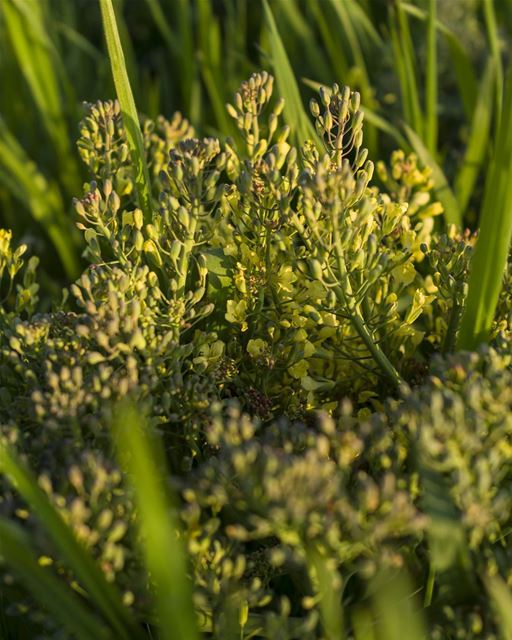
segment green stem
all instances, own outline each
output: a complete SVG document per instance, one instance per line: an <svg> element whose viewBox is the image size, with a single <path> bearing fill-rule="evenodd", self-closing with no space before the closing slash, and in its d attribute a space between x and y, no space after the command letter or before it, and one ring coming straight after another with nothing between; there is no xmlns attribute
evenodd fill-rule
<svg viewBox="0 0 512 640"><path fill-rule="evenodd" d="M176 298L179 299L184 296L186 283L189 267L190 256L195 242L195 236L199 214L199 206L196 200L192 207L190 220L187 232L187 236L183 243L183 245L178 264L178 285L176 293Z"/></svg>
<svg viewBox="0 0 512 640"><path fill-rule="evenodd" d="M395 388L398 388L404 383L398 372L378 345L374 340L366 325L358 304L350 305L347 299L347 295L352 295L351 287L341 247L341 240L339 236L339 232L336 228L334 231L334 243L338 269L342 283L342 286L334 288L335 294L346 309L351 319L353 326L372 356L386 378Z"/></svg>

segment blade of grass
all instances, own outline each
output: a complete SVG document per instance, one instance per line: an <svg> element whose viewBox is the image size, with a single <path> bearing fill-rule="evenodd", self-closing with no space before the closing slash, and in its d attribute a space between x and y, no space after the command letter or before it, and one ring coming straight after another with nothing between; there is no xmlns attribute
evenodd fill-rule
<svg viewBox="0 0 512 640"><path fill-rule="evenodd" d="M462 164L457 174L454 185L455 194L463 215L465 212L474 189L475 183L484 162L489 139L494 99L493 85L495 77L494 61L490 58L482 79L478 98L473 115L469 138Z"/></svg>
<svg viewBox="0 0 512 640"><path fill-rule="evenodd" d="M328 559L315 546L307 546L306 551L306 560L313 588L319 600L320 617L323 629L323 636L328 640L341 640L345 638L342 607L342 585L341 578L336 568L332 566Z"/></svg>
<svg viewBox="0 0 512 640"><path fill-rule="evenodd" d="M485 578L485 583L493 604L498 616L499 623L500 635L503 640L512 640L512 593L502 579L497 576Z"/></svg>
<svg viewBox="0 0 512 640"><path fill-rule="evenodd" d="M106 626L95 617L86 607L84 602L66 585L51 574L48 569L41 567L33 551L34 543L30 540L21 527L0 516L0 555L12 568L38 602L78 640L105 640L113 637Z"/></svg>
<svg viewBox="0 0 512 640"><path fill-rule="evenodd" d="M146 222L151 222L151 190L149 174L145 156L144 145L137 112L126 68L125 61L116 21L112 0L99 0L101 11L104 31L117 95L120 105L135 176L135 185L140 207L143 211Z"/></svg>
<svg viewBox="0 0 512 640"><path fill-rule="evenodd" d="M333 9L339 21L340 27L345 34L354 60L354 64L357 71L362 102L371 108L376 106L373 96L373 89L370 81L366 63L358 36L352 21L352 15L350 9L353 5L353 2L340 2L337 0L330 0ZM367 145L372 153L376 151L376 133L372 125L366 128Z"/></svg>
<svg viewBox="0 0 512 640"><path fill-rule="evenodd" d="M64 66L60 60L46 29L43 3L24 0L11 0L2 4L3 15L11 43L21 71L29 87L45 128L55 149L55 156L58 160L63 183L69 193L75 192L80 183L76 159L71 151L60 86L66 83L63 72ZM60 79L57 71L61 70Z"/></svg>
<svg viewBox="0 0 512 640"><path fill-rule="evenodd" d="M494 8L494 0L483 0L483 6L485 23L492 57L494 62L496 73L495 96L496 94L496 123L499 125L503 100L504 82L503 68L500 50L498 30Z"/></svg>
<svg viewBox="0 0 512 640"><path fill-rule="evenodd" d="M381 640L396 640L400 638L411 640L424 640L428 635L421 607L414 597L415 591L409 576L404 572L392 575L384 571L375 581L376 592L372 604L375 612L377 631L376 636Z"/></svg>
<svg viewBox="0 0 512 640"><path fill-rule="evenodd" d="M426 70L425 103L425 138L426 146L434 157L437 152L438 120L438 108L437 101L438 97L437 74L437 41L436 18L436 4L437 0L429 0L428 9L427 32L427 53Z"/></svg>
<svg viewBox="0 0 512 640"><path fill-rule="evenodd" d="M454 224L461 228L462 222L462 217L459 205L450 187L446 177L440 166L436 163L434 159L419 136L408 126L404 125L405 132L413 149L417 154L423 164L430 167L432 171L432 177L434 181L434 188L436 196L443 206L445 219L448 224Z"/></svg>
<svg viewBox="0 0 512 640"><path fill-rule="evenodd" d="M47 181L16 140L0 116L0 181L5 185L12 195L26 207L36 221L41 225L48 235L56 250L68 278L72 279L78 276L80 269L80 263L77 253L77 245L73 240L73 229L65 211L60 190L55 183Z"/></svg>
<svg viewBox="0 0 512 640"><path fill-rule="evenodd" d="M93 559L80 544L71 530L55 509L31 472L19 459L15 453L4 444L0 442L0 470L25 500L44 525L62 557L73 571L94 602L98 610L112 626L117 638L129 640L142 637L128 609L123 605L119 594L113 585L107 582L105 576Z"/></svg>
<svg viewBox="0 0 512 640"><path fill-rule="evenodd" d="M407 103L410 116L409 124L420 137L423 137L424 131L423 115L421 110L419 92L417 82L417 74L415 70L414 48L412 42L407 15L403 9L400 0L396 0L396 9L391 12L391 24L395 35L393 39L397 41L394 47L395 63L399 65L401 69L399 76L402 96L403 100ZM402 62L397 59L398 55Z"/></svg>
<svg viewBox="0 0 512 640"><path fill-rule="evenodd" d="M174 514L171 499L166 488L167 475L162 443L156 442L150 436L148 423L133 404L125 403L118 406L114 419L113 432L119 459L134 490L138 511L141 550L145 558L147 569L155 586L156 604L159 621L160 637L164 640L194 640L199 638L197 630L190 583L187 574L187 560L185 544L179 534L180 528L178 519Z"/></svg>
<svg viewBox="0 0 512 640"><path fill-rule="evenodd" d="M267 0L263 0L264 11L266 26L269 33L273 67L281 96L285 99L284 117L297 139L297 143L301 145L308 140L312 140L321 151L323 148L310 119L306 114L294 74Z"/></svg>
<svg viewBox="0 0 512 640"><path fill-rule="evenodd" d="M471 121L478 93L478 83L473 63L455 33L437 19L436 21L436 28L445 39L448 45L450 54L452 61L454 74L459 90L467 118ZM416 18L424 21L428 21L428 13L420 8L409 3L401 2L402 9L408 14Z"/></svg>
<svg viewBox="0 0 512 640"><path fill-rule="evenodd" d="M219 23L212 13L212 5L208 2L200 2L197 8L198 25L200 48L201 72L206 89L208 93L219 131L236 139L238 135L231 118L228 117L225 106L228 96L222 93L225 86L225 79L222 72L221 63L222 52L221 45L221 31Z"/></svg>
<svg viewBox="0 0 512 640"><path fill-rule="evenodd" d="M512 234L512 67L508 74L506 92L501 119L497 134L494 155L488 170L480 221L479 234L470 267L468 296L458 338L458 348L470 350L488 339L501 287Z"/></svg>

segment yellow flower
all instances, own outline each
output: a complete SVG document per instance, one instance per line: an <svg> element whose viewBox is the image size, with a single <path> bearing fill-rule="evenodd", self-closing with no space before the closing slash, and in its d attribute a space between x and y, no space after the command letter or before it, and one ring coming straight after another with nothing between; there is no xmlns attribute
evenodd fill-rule
<svg viewBox="0 0 512 640"><path fill-rule="evenodd" d="M247 303L244 299L237 302L233 300L227 300L227 308L226 312L225 317L227 321L236 324L241 324L241 331L246 331L248 327L246 320Z"/></svg>

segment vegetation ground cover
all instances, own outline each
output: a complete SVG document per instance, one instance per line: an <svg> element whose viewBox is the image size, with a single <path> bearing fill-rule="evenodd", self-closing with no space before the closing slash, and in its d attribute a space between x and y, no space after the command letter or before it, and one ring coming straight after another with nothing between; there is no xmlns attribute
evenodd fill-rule
<svg viewBox="0 0 512 640"><path fill-rule="evenodd" d="M321 3L163 2L88 4L83 18L87 36L79 30L80 3L3 0L0 29L7 35L1 73L8 86L19 69L24 79L22 100L0 100L0 198L6 229L0 230L0 485L1 633L4 638L355 638L512 638L511 477L511 394L512 72L507 71L509 4L461 1L462 15L433 0L411 4L331 0ZM131 37L138 29L160 34L162 47L146 50L142 63ZM81 114L76 154L70 142L70 121L78 115L76 93L86 86L89 93ZM76 80L72 72L88 59L98 64L97 85ZM50 144L42 152L35 147L36 120ZM157 112L169 100L184 108L167 118ZM164 60L180 61L179 72L164 73Z"/></svg>

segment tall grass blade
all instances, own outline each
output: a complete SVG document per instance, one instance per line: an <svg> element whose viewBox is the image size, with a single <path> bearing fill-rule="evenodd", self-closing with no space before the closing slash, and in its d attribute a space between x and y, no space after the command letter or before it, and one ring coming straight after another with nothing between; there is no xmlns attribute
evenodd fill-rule
<svg viewBox="0 0 512 640"><path fill-rule="evenodd" d="M409 640L425 640L428 636L426 626L422 612L421 606L416 600L414 587L408 575L404 572L393 575L384 571L375 581L376 592L373 601L373 608L375 612L377 631L376 635L379 640L395 640L402 638Z"/></svg>
<svg viewBox="0 0 512 640"><path fill-rule="evenodd" d="M496 112L496 123L499 124L501 113L503 99L504 85L504 79L503 66L501 56L498 30L494 8L494 0L483 0L484 17L491 54L493 59L496 72L496 81L495 88L496 102L495 106Z"/></svg>
<svg viewBox="0 0 512 640"><path fill-rule="evenodd" d="M480 221L479 235L471 263L468 295L458 338L458 348L472 350L488 339L501 287L512 234L512 69L508 73L506 93L495 144L494 155L488 170Z"/></svg>
<svg viewBox="0 0 512 640"><path fill-rule="evenodd" d="M102 623L86 608L85 604L69 587L54 576L46 569L39 565L38 560L33 551L34 543L30 540L21 527L0 516L0 558L7 562L25 585L30 592L46 610L50 611L53 617L78 640L106 640L113 637L106 626Z"/></svg>
<svg viewBox="0 0 512 640"><path fill-rule="evenodd" d="M423 164L430 167L432 171L432 177L434 181L434 188L436 196L443 206L445 219L448 224L454 224L461 227L462 223L462 217L459 205L444 173L441 168L435 161L431 154L419 136L408 126L404 125L405 132L412 147L417 154Z"/></svg>
<svg viewBox="0 0 512 640"><path fill-rule="evenodd" d="M66 213L59 188L55 183L47 181L8 129L0 116L0 181L16 199L24 205L38 223L43 227L54 246L68 278L72 279L78 276L80 269L80 263L77 253L77 245L73 240L74 236L71 222Z"/></svg>
<svg viewBox="0 0 512 640"><path fill-rule="evenodd" d="M138 513L141 547L150 576L155 585L157 611L159 620L160 636L163 640L195 640L199 638L197 630L190 583L187 574L187 558L185 545L179 535L179 522L173 511L173 506L166 487L167 475L162 443L153 441L148 431L149 424L132 403L118 405L113 427L114 437L120 461L134 490Z"/></svg>
<svg viewBox="0 0 512 640"><path fill-rule="evenodd" d="M237 138L238 133L234 126L233 121L228 115L225 106L227 96L225 90L225 78L222 72L222 63L221 29L218 20L214 17L211 4L207 2L200 2L197 8L198 25L201 61L200 67L204 83L209 96L212 107L219 130L225 135Z"/></svg>
<svg viewBox="0 0 512 640"><path fill-rule="evenodd" d="M273 68L281 96L285 99L284 117L297 138L296 142L301 145L308 140L313 140L321 151L323 148L310 119L305 111L295 77L267 0L263 0L264 13L266 25L269 33Z"/></svg>
<svg viewBox="0 0 512 640"><path fill-rule="evenodd" d="M485 159L489 140L494 100L493 86L495 78L495 68L491 58L486 68L481 83L478 98L471 123L470 134L463 161L455 180L454 189L462 214L465 212L474 189L475 184Z"/></svg>
<svg viewBox="0 0 512 640"><path fill-rule="evenodd" d="M99 0L104 30L112 71L115 86L120 105L135 176L135 182L139 203L147 222L151 221L151 190L149 173L146 161L143 140L136 108L126 68L125 60L117 26L112 0Z"/></svg>
<svg viewBox="0 0 512 640"><path fill-rule="evenodd" d="M391 30L395 64L398 72L402 98L406 106L405 113L409 125L421 138L424 134L424 126L417 81L417 74L415 68L414 50L407 16L402 7L400 0L396 0L395 9L391 11Z"/></svg>
<svg viewBox="0 0 512 640"><path fill-rule="evenodd" d="M478 87L477 76L472 62L467 52L454 32L444 24L436 19L436 29L442 34L446 41L448 46L453 68L455 79L458 86L466 116L470 122L472 117L478 93ZM428 21L428 13L420 8L409 3L402 2L401 7L408 14L416 18L424 21Z"/></svg>
<svg viewBox="0 0 512 640"><path fill-rule="evenodd" d="M66 81L63 77L63 65L46 29L43 3L26 0L10 0L1 4L7 31L21 71L28 85L44 126L55 149L55 155L59 163L62 180L69 193L73 193L79 184L78 170L76 160L71 151L66 120L60 88ZM61 71L60 79L57 72Z"/></svg>
<svg viewBox="0 0 512 640"><path fill-rule="evenodd" d="M307 546L306 551L306 559L313 588L319 599L320 616L323 629L323 636L328 640L341 640L345 638L342 607L342 585L341 578L336 568L332 566L328 559L314 546Z"/></svg>
<svg viewBox="0 0 512 640"><path fill-rule="evenodd" d="M502 640L512 640L512 593L502 579L496 576L486 578L485 583L493 604L498 616L500 633Z"/></svg>
<svg viewBox="0 0 512 640"><path fill-rule="evenodd" d="M115 638L130 640L141 637L128 609L124 606L116 589L108 583L101 570L92 558L76 539L72 531L54 508L46 495L39 486L36 479L12 450L0 442L0 473L4 474L42 522L64 560L73 571L94 602L97 608L111 625L116 634Z"/></svg>
<svg viewBox="0 0 512 640"><path fill-rule="evenodd" d="M427 36L426 86L425 89L425 139L426 145L432 155L435 156L437 151L438 121L438 109L437 100L438 100L437 59L436 4L437 0L429 0L428 7Z"/></svg>

